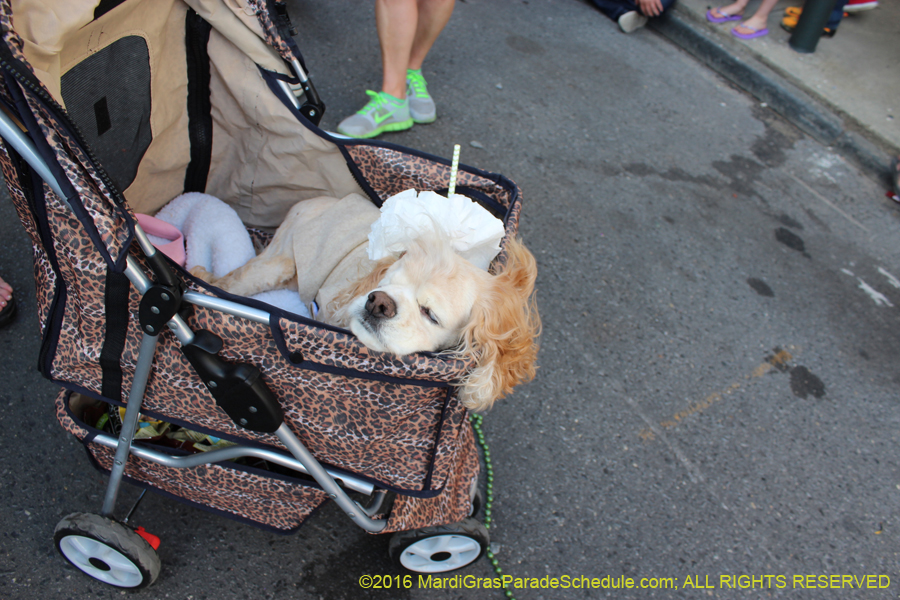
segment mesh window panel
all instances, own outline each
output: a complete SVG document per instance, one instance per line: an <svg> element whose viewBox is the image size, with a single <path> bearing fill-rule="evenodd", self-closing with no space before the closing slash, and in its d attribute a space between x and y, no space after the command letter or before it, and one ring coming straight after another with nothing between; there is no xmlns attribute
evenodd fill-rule
<svg viewBox="0 0 900 600"><path fill-rule="evenodd" d="M128 36L114 42L67 71L61 78L61 91L68 113L82 131L85 139L119 190L125 190L135 178L139 164L152 139L150 123L151 107L150 69L148 46L143 37Z"/></svg>

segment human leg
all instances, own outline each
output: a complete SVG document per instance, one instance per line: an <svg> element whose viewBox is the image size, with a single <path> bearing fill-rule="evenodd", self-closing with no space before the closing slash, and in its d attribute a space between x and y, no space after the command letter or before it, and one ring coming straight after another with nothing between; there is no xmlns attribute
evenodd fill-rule
<svg viewBox="0 0 900 600"><path fill-rule="evenodd" d="M707 12L707 20L718 23L733 20L742 15L750 0L738 0L725 6L711 9Z"/></svg>
<svg viewBox="0 0 900 600"><path fill-rule="evenodd" d="M382 63L382 88L380 92L367 91L369 102L361 109L341 122L337 128L339 133L356 138L372 138L389 131L400 131L411 128L413 123L409 110L409 103L406 98L406 70L416 31L418 16L417 0L376 0L375 11Z"/></svg>
<svg viewBox="0 0 900 600"><path fill-rule="evenodd" d="M751 37L757 37L767 32L767 23L768 17L778 0L762 0L761 4L754 14L732 30L735 35L746 38Z"/></svg>
<svg viewBox="0 0 900 600"><path fill-rule="evenodd" d="M407 97L410 109L410 115L415 123L430 123L436 120L436 110L434 102L427 89L427 83L421 71L422 65L428 53L439 35L449 20L455 4L455 0L418 0L418 19L417 28L406 73Z"/></svg>
<svg viewBox="0 0 900 600"><path fill-rule="evenodd" d="M418 15L415 33L406 69L416 71L421 70L422 65L429 51L451 17L455 4L455 0L418 0Z"/></svg>
<svg viewBox="0 0 900 600"><path fill-rule="evenodd" d="M612 20L618 22L619 18L629 12L637 11L637 5L631 0L592 0L593 4L605 15Z"/></svg>
<svg viewBox="0 0 900 600"><path fill-rule="evenodd" d="M382 60L382 91L398 99L404 99L406 95L406 71L408 67L418 26L418 15L419 9L417 0L376 0L375 13Z"/></svg>

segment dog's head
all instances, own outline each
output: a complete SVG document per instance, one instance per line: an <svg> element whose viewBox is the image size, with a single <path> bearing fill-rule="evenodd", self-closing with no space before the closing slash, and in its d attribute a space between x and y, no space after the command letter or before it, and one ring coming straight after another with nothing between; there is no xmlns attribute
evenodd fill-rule
<svg viewBox="0 0 900 600"><path fill-rule="evenodd" d="M426 351L445 351L448 355L475 360L476 366L460 385L460 396L466 406L474 410L487 410L494 401L510 392L516 384L530 380L534 375L540 322L533 297L536 266L533 255L515 238L508 241L506 264L495 275L480 269L454 252L447 241L435 236L417 239L400 258L384 260L376 264L375 269L342 294L336 315L368 348L400 355Z"/></svg>

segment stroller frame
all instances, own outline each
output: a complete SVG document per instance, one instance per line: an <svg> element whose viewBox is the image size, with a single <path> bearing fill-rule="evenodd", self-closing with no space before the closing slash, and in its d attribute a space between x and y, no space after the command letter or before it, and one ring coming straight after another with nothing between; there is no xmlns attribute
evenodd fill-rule
<svg viewBox="0 0 900 600"><path fill-rule="evenodd" d="M74 513L58 523L54 540L66 559L88 575L122 588L149 586L159 574L158 538L128 524L137 503L122 521L114 519L122 483L128 480L210 510L280 532L291 531L328 498L367 533L393 533L389 554L413 572L436 573L463 567L484 555L490 542L486 528L474 518L483 502L478 487L479 464L472 428L452 386L472 365L426 355L401 360L373 355L346 331L317 324L262 303L234 297L194 279L161 254L133 216L130 207L69 114L70 103L63 109L25 59L11 23L8 0L0 0L3 40L0 47L0 121L0 158L8 187L45 270L37 272L39 312L44 336L40 364L45 376L69 389L56 400L59 422L84 443L95 466L110 473L99 515ZM273 95L269 102L281 111L272 117L317 137L301 140L333 168L336 157L348 182L330 183L329 191L360 191L376 204L409 187L442 191L450 161L385 143L344 139L316 129L324 107L306 74L294 42L285 40L270 11L284 8L277 0L237 0L249 2L262 26L264 41L277 54L278 74L249 55L253 71ZM70 291L70 278L88 277L84 293L96 292L98 277L107 290L125 279L125 341L118 351L119 385L108 391L104 358L96 351L104 340L88 317L88 330L72 328L78 308L104 311L104 304ZM142 413L237 441L232 447L181 456L134 441ZM520 196L514 183L498 175L460 166L458 189L504 220L508 239L518 227ZM353 403L352 426L365 425L375 409L381 411L374 429L397 419L399 433L357 453L344 429L335 429L346 438L323 441L323 428L344 408L340 402ZM81 422L71 392L111 405L125 406L121 429L113 435ZM233 477L211 468L247 456L309 476L266 474L231 466ZM171 404L178 377L190 377L191 413ZM82 254L56 255L79 224L93 227L76 239ZM56 350L64 335L89 338L71 355ZM251 506L235 508L230 489L215 486L237 484L241 495L252 492ZM107 555L124 556L133 566L111 575ZM196 489L170 473L199 471ZM230 330L220 330L220 314L241 321ZM266 336L267 346L256 352L246 348ZM385 506L390 491L398 492L392 507ZM183 0L193 7L215 0ZM186 171L193 175L193 144ZM319 404L329 394L338 394L334 402ZM210 492L222 495L223 501L209 501ZM347 491L369 497L357 502ZM170 180L157 196L165 199ZM507 260L503 250L494 266ZM357 437L369 443L368 432ZM364 396L368 405L355 406Z"/></svg>
<svg viewBox="0 0 900 600"><path fill-rule="evenodd" d="M112 518L129 453L171 468L186 468L244 457L262 458L312 476L344 512L358 525L368 532L377 533L385 529L386 521L371 519L380 509L386 490L375 490L374 485L362 479L328 470L321 465L281 419L274 433L293 455L292 459L273 451L257 448L236 446L180 457L132 445L147 383L156 350L158 336L163 330L156 324L161 321L159 307L149 306L148 314L157 317L141 323L144 330L133 384L131 388L121 431L118 438L101 434L95 438L96 443L114 449L116 453L101 512L103 516ZM40 175L60 197L65 197L60 185L42 160L29 139L5 112L0 111L0 137L9 143ZM207 307L238 317L269 325L269 313L226 300L188 291L182 298L183 302ZM179 314L180 303L169 302L168 309L171 314L165 323L185 348L196 342L195 334ZM143 252L154 267L164 272L155 274L162 280L174 281L175 277L164 261L153 259L159 254L139 224L135 224L136 238ZM155 285L144 273L133 257L128 256L125 274L145 299ZM374 497L370 505L365 508L350 498L338 482L350 489ZM248 414L257 414L259 409L253 405L252 398L244 397L242 401ZM233 420L247 429L249 423L243 416ZM162 296L172 289L163 285Z"/></svg>

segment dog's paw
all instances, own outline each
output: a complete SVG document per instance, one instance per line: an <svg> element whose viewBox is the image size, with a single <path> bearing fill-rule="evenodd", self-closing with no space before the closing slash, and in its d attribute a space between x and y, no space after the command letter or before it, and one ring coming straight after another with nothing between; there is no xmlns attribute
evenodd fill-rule
<svg viewBox="0 0 900 600"><path fill-rule="evenodd" d="M201 265L193 266L189 271L192 275L208 283L214 283L215 278L213 274L208 271Z"/></svg>

